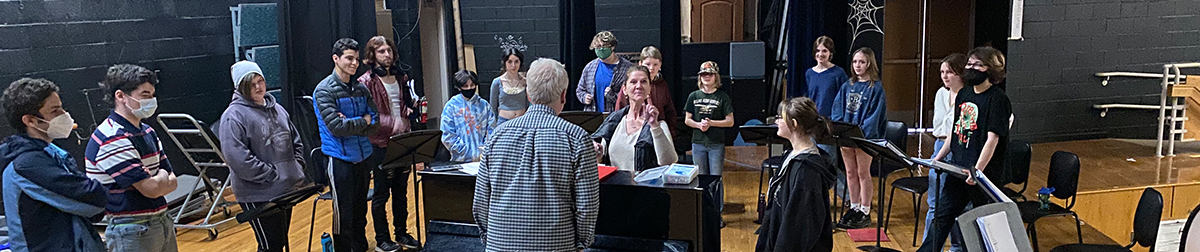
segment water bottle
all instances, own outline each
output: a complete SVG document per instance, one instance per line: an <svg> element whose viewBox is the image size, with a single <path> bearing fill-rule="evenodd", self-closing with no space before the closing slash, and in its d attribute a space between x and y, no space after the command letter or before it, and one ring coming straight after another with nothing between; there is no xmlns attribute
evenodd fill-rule
<svg viewBox="0 0 1200 252"><path fill-rule="evenodd" d="M323 252L334 252L334 246L333 241L329 233L323 233L320 240L322 249Z"/></svg>

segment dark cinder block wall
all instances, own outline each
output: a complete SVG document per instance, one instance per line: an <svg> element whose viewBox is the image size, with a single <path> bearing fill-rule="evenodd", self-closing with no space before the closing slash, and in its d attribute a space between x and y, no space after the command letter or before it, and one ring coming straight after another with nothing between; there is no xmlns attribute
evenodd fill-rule
<svg viewBox="0 0 1200 252"><path fill-rule="evenodd" d="M523 53L526 59L523 65L525 70L532 61L538 57L543 57L560 59L559 0L460 0L459 5L462 19L461 23L463 43L474 45L476 64L481 85L490 87L491 80L501 74L502 64L501 60L502 50L499 42L495 38L506 38L511 35L515 39L519 38L527 48Z"/></svg>
<svg viewBox="0 0 1200 252"><path fill-rule="evenodd" d="M618 52L640 52L643 47L652 45L661 48L661 29L660 18L662 14L661 9L662 1L632 0L605 0L596 2L596 31L607 30L611 31L617 36L619 44L617 48ZM589 45L573 45L586 47Z"/></svg>
<svg viewBox="0 0 1200 252"><path fill-rule="evenodd" d="M102 100L105 92L91 91L86 97L83 90L96 89L110 65L122 63L133 63L158 71L161 83L158 87L159 112L189 113L201 120L212 122L218 119L231 99L232 83L228 73L229 66L234 62L230 11L228 7L243 3L272 1L218 0L142 0L108 1L62 0L58 1L0 1L0 59L0 84L5 87L11 82L23 77L45 78L57 83L65 106L79 125L78 135L87 138L97 123L105 119L112 105ZM73 137L55 142L76 157L81 168L86 140ZM175 166L190 171L190 166L175 149L169 139L162 139ZM18 132L4 122L0 128L4 136Z"/></svg>
<svg viewBox="0 0 1200 252"><path fill-rule="evenodd" d="M1114 78L1107 87L1100 84L1103 79L1093 76L1099 72L1119 71L1161 73L1165 63L1200 62L1200 0L1156 0L1134 1L1106 0L1026 0L1024 11L1024 41L1008 41L1008 73L1007 88L1016 118L1013 128L1013 138L1039 142L1102 138L1155 138L1158 110L1110 110L1105 118L1101 118L1098 110L1091 108L1095 104L1120 103L1158 105L1160 89L1160 79ZM1194 69L1183 73L1200 74Z"/></svg>
<svg viewBox="0 0 1200 252"><path fill-rule="evenodd" d="M463 43L474 45L476 61L480 81L488 83L500 74L502 66L501 59L502 51L496 37L507 38L510 34L515 38L520 38L528 48L524 53L527 61L523 63L525 70L536 57L544 57L560 59L560 39L559 0L460 0L460 6L462 21ZM639 52L644 47L650 45L658 46L660 39L660 1L618 0L596 1L595 7L596 17L596 30L610 30L617 36L619 43L617 52ZM588 47L586 43L570 46Z"/></svg>

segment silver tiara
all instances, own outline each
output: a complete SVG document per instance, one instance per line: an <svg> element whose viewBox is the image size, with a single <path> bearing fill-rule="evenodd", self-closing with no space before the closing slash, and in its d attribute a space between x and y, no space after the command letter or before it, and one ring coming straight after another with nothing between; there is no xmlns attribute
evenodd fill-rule
<svg viewBox="0 0 1200 252"><path fill-rule="evenodd" d="M515 37L515 40L513 35L509 35L506 37L501 37L498 35L494 35L494 39L499 42L499 46L505 54L509 54L518 51L527 51L527 46L523 42L521 37Z"/></svg>

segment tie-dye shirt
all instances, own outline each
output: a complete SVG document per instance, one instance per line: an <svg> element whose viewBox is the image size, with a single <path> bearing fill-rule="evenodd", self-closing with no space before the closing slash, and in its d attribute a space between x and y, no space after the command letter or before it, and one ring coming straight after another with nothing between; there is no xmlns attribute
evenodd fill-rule
<svg viewBox="0 0 1200 252"><path fill-rule="evenodd" d="M440 120L440 129L442 133L441 141L451 154L451 161L460 162L469 162L480 156L481 150L487 136L492 130L492 120L494 120L494 113L491 109L487 100L483 99L477 94L469 100L460 95L453 96L444 107Z"/></svg>

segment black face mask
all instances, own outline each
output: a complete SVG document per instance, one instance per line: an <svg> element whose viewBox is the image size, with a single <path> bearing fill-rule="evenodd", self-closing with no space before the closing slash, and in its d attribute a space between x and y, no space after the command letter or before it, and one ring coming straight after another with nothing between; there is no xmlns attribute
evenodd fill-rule
<svg viewBox="0 0 1200 252"><path fill-rule="evenodd" d="M476 89L462 89L461 88L460 93L465 99L469 100L474 98L475 93Z"/></svg>
<svg viewBox="0 0 1200 252"><path fill-rule="evenodd" d="M377 65L371 69L372 73L377 76L381 77L390 76L397 76L401 74L400 70L395 65L391 66L387 66Z"/></svg>
<svg viewBox="0 0 1200 252"><path fill-rule="evenodd" d="M966 68L962 77L965 85L969 86L973 86L981 84L988 79L988 75L984 72L970 68Z"/></svg>

